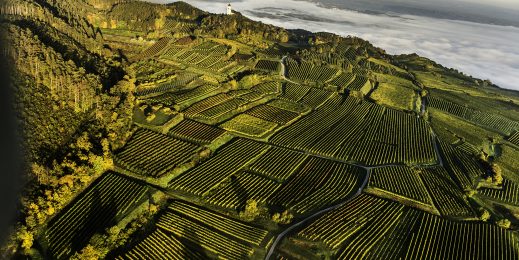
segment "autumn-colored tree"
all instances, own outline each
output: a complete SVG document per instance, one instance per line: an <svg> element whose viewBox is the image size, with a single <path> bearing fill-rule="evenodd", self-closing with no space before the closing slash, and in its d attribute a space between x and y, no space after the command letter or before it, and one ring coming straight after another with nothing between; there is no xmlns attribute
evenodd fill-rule
<svg viewBox="0 0 519 260"><path fill-rule="evenodd" d="M293 214L291 213L287 210L286 210L281 213L276 213L272 216L272 220L277 223L282 224L288 224L292 222L293 218Z"/></svg>
<svg viewBox="0 0 519 260"><path fill-rule="evenodd" d="M481 210L480 219L481 221L485 221L485 222L489 220L491 216L488 210L484 209Z"/></svg>
<svg viewBox="0 0 519 260"><path fill-rule="evenodd" d="M102 256L101 252L100 252L92 245L88 245L84 248L71 259L79 259L96 260L101 258Z"/></svg>
<svg viewBox="0 0 519 260"><path fill-rule="evenodd" d="M259 217L259 216L264 214L267 210L264 206L260 205L259 205L257 201L253 199L249 199L246 203L245 209L239 214L241 218L247 221L252 221Z"/></svg>
<svg viewBox="0 0 519 260"><path fill-rule="evenodd" d="M34 239L34 234L33 232L28 230L26 226L22 226L18 232L17 231L19 242L20 240L22 249L27 250L31 249L33 245Z"/></svg>
<svg viewBox="0 0 519 260"><path fill-rule="evenodd" d="M511 224L510 220L506 219L502 219L496 222L496 224L500 227L504 229L509 229L511 225Z"/></svg>
<svg viewBox="0 0 519 260"><path fill-rule="evenodd" d="M503 181L502 172L502 170L500 166L495 163L493 163L492 166L493 178L493 182L497 185L501 185Z"/></svg>

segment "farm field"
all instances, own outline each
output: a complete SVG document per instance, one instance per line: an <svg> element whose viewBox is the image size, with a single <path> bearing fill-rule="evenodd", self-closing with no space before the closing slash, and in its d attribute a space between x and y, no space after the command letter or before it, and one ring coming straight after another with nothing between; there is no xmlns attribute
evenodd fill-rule
<svg viewBox="0 0 519 260"><path fill-rule="evenodd" d="M365 191L374 195L394 200L409 206L414 207L412 206L438 214L427 188L421 179L420 173L410 168L401 166L393 166L373 169L371 173L369 183L367 188Z"/></svg>
<svg viewBox="0 0 519 260"><path fill-rule="evenodd" d="M115 163L121 167L143 176L159 177L171 171L175 168L190 161L199 147L197 145L190 143L148 130L140 129L135 132L130 140L120 151L116 153Z"/></svg>
<svg viewBox="0 0 519 260"><path fill-rule="evenodd" d="M275 144L347 161L352 161L366 165L403 164L434 164L437 159L434 151L430 129L420 120L399 112L350 97L343 101L339 98L333 98L329 100L320 108L272 137L271 141ZM306 132L311 132L313 135L301 135Z"/></svg>
<svg viewBox="0 0 519 260"><path fill-rule="evenodd" d="M108 172L100 177L88 188L83 192L57 216L48 222L44 235L44 239L48 245L48 254L53 257L59 259L69 257L87 245L91 237L96 233L110 227L120 218L126 215L142 202L150 191L149 187L131 180L116 173Z"/></svg>
<svg viewBox="0 0 519 260"><path fill-rule="evenodd" d="M168 131L168 135L177 138L199 144L209 144L224 134L225 134L225 130L208 125L187 119L181 122Z"/></svg>
<svg viewBox="0 0 519 260"><path fill-rule="evenodd" d="M475 213L466 198L466 196L462 191L458 189L454 181L449 176L448 172L443 167L437 167L435 168L430 168L420 169L423 181L430 191L434 202L442 216L464 219L475 219L476 217Z"/></svg>
<svg viewBox="0 0 519 260"><path fill-rule="evenodd" d="M484 188L479 190L478 193L501 202L511 205L519 206L519 185L515 182L505 178L504 177L503 182L501 189L496 189Z"/></svg>
<svg viewBox="0 0 519 260"><path fill-rule="evenodd" d="M324 243L329 253L340 259L376 258L391 259L467 259L467 250L477 250L477 254L485 258L512 259L518 256L516 234L485 223L459 222L448 220L391 202L362 195L343 206L326 214L312 222L298 233L292 237L293 241L304 241ZM354 221L359 213L366 217L361 220ZM489 248L500 248L496 251L489 250L488 243L496 243ZM293 243L294 247L304 244L304 242Z"/></svg>
<svg viewBox="0 0 519 260"><path fill-rule="evenodd" d="M133 248L124 254L118 257L118 259L148 258L154 258L158 256L168 256L169 259L205 259L209 257L216 257L230 259L237 259L251 256L254 253L255 249L264 243L268 236L268 231L245 224L222 215L191 204L180 201L173 201L169 205L160 215L153 232L133 246Z"/></svg>
<svg viewBox="0 0 519 260"><path fill-rule="evenodd" d="M237 116L228 121L221 124L222 128L229 131L234 132L250 137L262 137L275 128L279 125L277 123L268 121L245 113Z"/></svg>
<svg viewBox="0 0 519 260"><path fill-rule="evenodd" d="M245 139L237 139L220 151L213 157L203 163L199 166L181 175L170 183L171 188L191 193L199 196L208 193L226 179L230 177L233 173L238 172L240 168L260 154L267 146L263 144Z"/></svg>

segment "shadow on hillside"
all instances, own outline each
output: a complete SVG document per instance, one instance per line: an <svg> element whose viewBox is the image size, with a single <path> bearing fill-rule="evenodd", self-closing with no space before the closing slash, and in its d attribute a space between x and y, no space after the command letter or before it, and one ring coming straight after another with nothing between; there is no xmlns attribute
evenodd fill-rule
<svg viewBox="0 0 519 260"><path fill-rule="evenodd" d="M179 237L179 241L184 245L188 247L188 250L191 250L191 252L185 250L181 252L181 259L191 259L193 258L193 254L196 255L200 256L200 258L205 259L210 259L210 257L206 255L206 252L202 246L200 239L200 238L196 232L196 231L191 228L193 227L187 226L189 227L184 227L184 229L180 231L181 235Z"/></svg>
<svg viewBox="0 0 519 260"><path fill-rule="evenodd" d="M236 198L236 199L239 203L240 207L238 210L240 211L244 210L248 199L249 199L249 195L247 191L239 181L238 176L234 175L233 174L230 178L230 185ZM243 172L240 174L249 174L251 173Z"/></svg>
<svg viewBox="0 0 519 260"><path fill-rule="evenodd" d="M72 225L77 225L79 226L70 241L71 245L71 254L84 248L89 242L92 237L95 233L102 232L106 229L116 224L115 218L117 214L117 204L113 196L103 197L101 196L101 192L97 189L95 189L90 200L92 202L89 206L89 211L79 220L83 223L72 223Z"/></svg>

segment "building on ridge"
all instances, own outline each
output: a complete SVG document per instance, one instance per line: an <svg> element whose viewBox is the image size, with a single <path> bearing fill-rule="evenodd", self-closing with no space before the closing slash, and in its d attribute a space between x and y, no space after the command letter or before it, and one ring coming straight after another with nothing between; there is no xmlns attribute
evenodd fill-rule
<svg viewBox="0 0 519 260"><path fill-rule="evenodd" d="M227 6L227 15L232 15L233 13L231 4L229 3Z"/></svg>

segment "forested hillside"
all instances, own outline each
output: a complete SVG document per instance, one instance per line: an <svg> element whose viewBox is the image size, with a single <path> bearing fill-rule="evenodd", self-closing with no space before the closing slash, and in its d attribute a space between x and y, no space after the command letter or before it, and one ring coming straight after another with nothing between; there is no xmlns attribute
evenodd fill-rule
<svg viewBox="0 0 519 260"><path fill-rule="evenodd" d="M73 197L76 192L80 191L100 174L111 167L110 149L126 138L125 130L130 126L132 103L131 89L133 84L122 66L120 58L105 47L99 30L90 24L85 15L96 10L83 1L4 1L0 7L1 18L0 33L4 48L1 53L10 65L9 72L15 97L14 105L17 112L24 141L26 164L26 188L20 206L20 219L8 250L16 250L19 241L23 241L23 247L30 248L36 235L38 227L65 205Z"/></svg>

